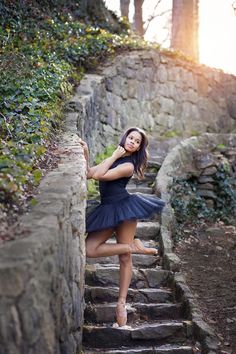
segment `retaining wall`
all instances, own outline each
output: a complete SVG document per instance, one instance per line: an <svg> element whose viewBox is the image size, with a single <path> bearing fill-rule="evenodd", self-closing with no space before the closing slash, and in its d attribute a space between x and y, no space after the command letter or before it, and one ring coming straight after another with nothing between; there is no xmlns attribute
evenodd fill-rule
<svg viewBox="0 0 236 354"><path fill-rule="evenodd" d="M173 252L173 246L172 235L175 222L175 218L174 211L170 205L171 193L171 188L175 178L178 177L185 178L190 175L197 173L194 158L196 149L207 151L215 150L221 144L232 148L236 147L236 134L214 134L206 133L196 137L192 137L184 140L174 147L169 153L165 159L158 173L155 183L155 190L167 203L164 211L161 216L161 226L160 239L161 251L163 255L163 264L164 268L175 272L173 282L173 286L175 289L177 299L179 298L184 304L187 312L193 324L193 333L195 338L201 343L204 354L208 354L218 353L218 340L210 327L204 322L202 314L194 297L187 285L185 277L178 272L181 270L181 260Z"/></svg>
<svg viewBox="0 0 236 354"><path fill-rule="evenodd" d="M85 257L84 238L85 228L84 224L86 200L85 163L81 148L78 144L78 136L71 134L64 134L59 152L61 158L58 167L49 173L42 181L36 197L37 203L29 212L20 218L20 223L12 230L17 239L4 244L0 249L0 354L77 354L81 348L84 304L84 279Z"/></svg>
<svg viewBox="0 0 236 354"><path fill-rule="evenodd" d="M117 143L121 132L129 126L138 126L145 129L149 133L160 136L171 134L183 137L187 137L205 132L220 133L230 133L236 130L236 77L210 68L203 65L199 65L166 55L156 50L146 50L144 51L135 51L117 56L113 61L109 62L94 74L89 74L84 77L69 105L70 111L70 119L75 123L66 125L71 130L77 129L88 141L93 154L102 150L107 145Z"/></svg>

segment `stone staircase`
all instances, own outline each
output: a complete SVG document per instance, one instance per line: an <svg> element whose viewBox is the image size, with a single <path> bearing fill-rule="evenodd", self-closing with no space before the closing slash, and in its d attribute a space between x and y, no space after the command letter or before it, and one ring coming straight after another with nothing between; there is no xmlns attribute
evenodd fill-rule
<svg viewBox="0 0 236 354"><path fill-rule="evenodd" d="M83 352L87 354L102 353L107 354L118 354L125 353L134 354L138 353L179 354L186 354L201 353L194 349L194 344L191 335L191 322L185 317L183 304L177 301L173 287L173 273L162 268L162 261L161 256L133 255L133 275L127 299L128 327L118 328L111 327L115 322L115 309L118 296L119 270L118 256L91 259L87 259L85 298L86 303L85 316L85 324L83 330ZM142 240L146 246L158 248L160 225L159 216L151 220L138 222L136 236ZM156 158L151 157L145 178L142 182L132 178L127 188L130 192L151 193L155 177L160 164ZM108 241L115 242L115 238Z"/></svg>

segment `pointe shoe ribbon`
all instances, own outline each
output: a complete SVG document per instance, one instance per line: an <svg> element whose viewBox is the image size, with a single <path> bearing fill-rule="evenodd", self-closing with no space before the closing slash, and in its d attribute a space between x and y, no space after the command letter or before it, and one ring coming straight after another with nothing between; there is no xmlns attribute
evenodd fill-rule
<svg viewBox="0 0 236 354"><path fill-rule="evenodd" d="M138 239L134 239L133 243L131 245L132 253L139 254L153 255L157 255L158 254L158 250L154 248L148 248L144 246L142 242Z"/></svg>

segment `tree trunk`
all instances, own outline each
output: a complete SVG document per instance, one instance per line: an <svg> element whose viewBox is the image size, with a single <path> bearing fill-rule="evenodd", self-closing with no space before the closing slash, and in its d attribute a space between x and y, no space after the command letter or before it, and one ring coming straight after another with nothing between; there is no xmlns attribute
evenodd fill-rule
<svg viewBox="0 0 236 354"><path fill-rule="evenodd" d="M198 11L198 0L173 0L172 21L171 48L178 49L190 56L195 60L198 61L199 57L198 38L198 22L199 18Z"/></svg>
<svg viewBox="0 0 236 354"><path fill-rule="evenodd" d="M143 24L142 10L143 0L134 0L135 13L134 14L134 26L135 32L136 32L141 36L143 37L144 33Z"/></svg>
<svg viewBox="0 0 236 354"><path fill-rule="evenodd" d="M129 21L129 10L130 0L120 0L120 7L121 15L122 17L126 17Z"/></svg>

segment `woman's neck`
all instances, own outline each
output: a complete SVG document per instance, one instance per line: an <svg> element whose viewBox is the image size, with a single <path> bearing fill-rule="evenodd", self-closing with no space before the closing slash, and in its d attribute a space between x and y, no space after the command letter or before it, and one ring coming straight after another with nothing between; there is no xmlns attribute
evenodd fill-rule
<svg viewBox="0 0 236 354"><path fill-rule="evenodd" d="M133 154L131 153L127 152L121 157L131 156Z"/></svg>

